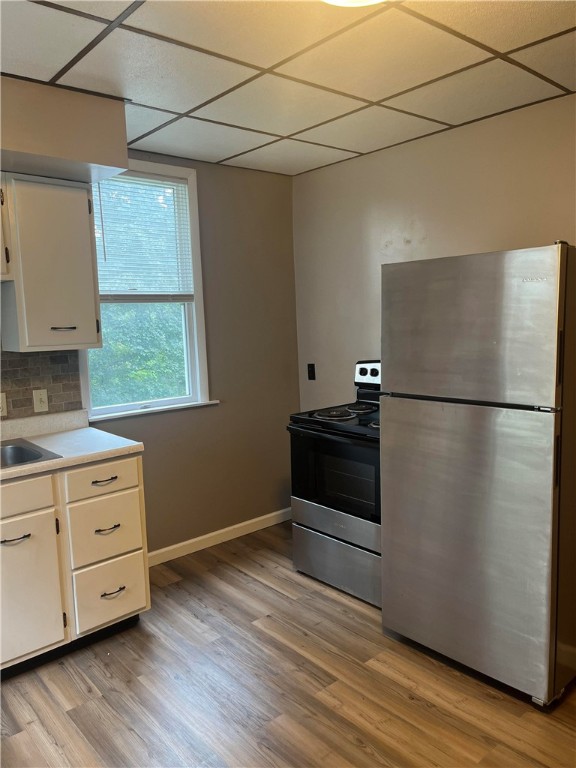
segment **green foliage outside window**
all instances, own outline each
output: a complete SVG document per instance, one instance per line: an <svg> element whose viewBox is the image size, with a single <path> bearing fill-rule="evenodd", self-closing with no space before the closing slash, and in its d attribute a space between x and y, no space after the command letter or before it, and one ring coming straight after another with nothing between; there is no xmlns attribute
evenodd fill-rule
<svg viewBox="0 0 576 768"><path fill-rule="evenodd" d="M89 372L93 406L97 407L142 402L158 399L185 396L188 392L184 347L185 341L184 305L177 303L110 303L101 305L101 311L104 348L89 350Z"/></svg>

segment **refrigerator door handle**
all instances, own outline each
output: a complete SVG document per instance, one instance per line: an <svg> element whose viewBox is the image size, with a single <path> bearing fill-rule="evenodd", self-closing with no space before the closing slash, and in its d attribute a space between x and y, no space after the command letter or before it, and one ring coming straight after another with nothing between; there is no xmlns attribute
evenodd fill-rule
<svg viewBox="0 0 576 768"><path fill-rule="evenodd" d="M563 381L564 365L564 333L561 328L558 333L557 373L557 384L561 385Z"/></svg>

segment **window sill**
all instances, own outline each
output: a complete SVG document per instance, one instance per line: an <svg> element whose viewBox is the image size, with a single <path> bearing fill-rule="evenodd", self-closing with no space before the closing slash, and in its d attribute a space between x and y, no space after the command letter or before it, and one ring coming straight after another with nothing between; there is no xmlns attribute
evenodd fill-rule
<svg viewBox="0 0 576 768"><path fill-rule="evenodd" d="M216 405L220 403L219 399L201 402L189 403L168 406L144 408L137 410L126 411L115 413L107 414L89 415L89 423L118 419L123 418L136 417L156 413L162 413L177 410L188 409Z"/></svg>

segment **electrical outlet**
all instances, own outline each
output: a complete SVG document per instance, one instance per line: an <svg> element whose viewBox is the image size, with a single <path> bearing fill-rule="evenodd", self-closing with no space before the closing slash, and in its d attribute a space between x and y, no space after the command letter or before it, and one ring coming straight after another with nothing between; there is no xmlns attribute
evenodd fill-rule
<svg viewBox="0 0 576 768"><path fill-rule="evenodd" d="M40 390L33 390L34 412L44 412L48 411L48 404L47 389L42 389Z"/></svg>
<svg viewBox="0 0 576 768"><path fill-rule="evenodd" d="M5 393L1 393L0 398L0 416L5 417L3 416L7 416L7 406L6 395Z"/></svg>

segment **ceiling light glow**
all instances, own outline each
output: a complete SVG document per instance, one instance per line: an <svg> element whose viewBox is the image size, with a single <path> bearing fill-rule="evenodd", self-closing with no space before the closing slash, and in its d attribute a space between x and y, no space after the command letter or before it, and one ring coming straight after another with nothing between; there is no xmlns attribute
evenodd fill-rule
<svg viewBox="0 0 576 768"><path fill-rule="evenodd" d="M326 3L333 5L344 7L356 7L380 4L386 0L322 0Z"/></svg>

